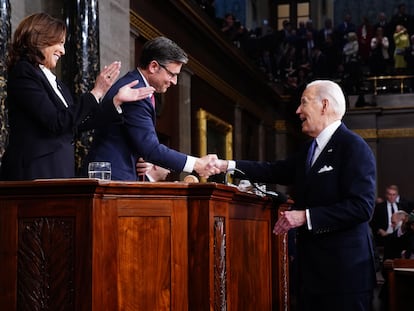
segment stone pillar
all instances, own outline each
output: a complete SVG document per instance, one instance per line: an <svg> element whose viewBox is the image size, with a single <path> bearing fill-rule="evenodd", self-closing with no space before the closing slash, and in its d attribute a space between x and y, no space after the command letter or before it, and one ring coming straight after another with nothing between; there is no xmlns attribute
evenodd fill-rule
<svg viewBox="0 0 414 311"><path fill-rule="evenodd" d="M282 120L280 119L275 121L275 151L276 159L274 160L281 160L286 159L288 155L287 154L287 138L288 140L287 133L287 127L286 120ZM278 191L285 193L287 192L287 186L277 185L276 187Z"/></svg>
<svg viewBox="0 0 414 311"><path fill-rule="evenodd" d="M191 77L193 74L186 65L180 74L179 78L178 87L178 111L179 109L178 118L178 123L179 143L178 150L189 155L192 154L191 141L189 134L189 129L191 129ZM181 173L179 178L181 180L185 177L186 173Z"/></svg>
<svg viewBox="0 0 414 311"><path fill-rule="evenodd" d="M62 79L71 89L76 96L89 91L92 89L96 78L100 70L99 53L99 29L98 6L98 0L79 0L77 1L65 1L64 8L64 15L68 29L66 48L66 56L62 60ZM75 153L77 170L79 170L81 165L82 160L87 153L92 140L91 131L80 135L76 142L76 148Z"/></svg>
<svg viewBox="0 0 414 311"><path fill-rule="evenodd" d="M179 111L178 115L179 119L178 121L179 127L179 145L178 147L180 151L187 154L191 154L191 140L188 135L189 131L191 128L191 77L193 74L186 66L181 73L179 77L179 81L178 86L179 90L178 99L178 107Z"/></svg>
<svg viewBox="0 0 414 311"><path fill-rule="evenodd" d="M233 139L234 139L233 143L234 151L233 158L236 159L241 159L242 157L242 111L239 105L235 105L234 110L234 124Z"/></svg>
<svg viewBox="0 0 414 311"><path fill-rule="evenodd" d="M4 152L5 146L6 146L8 133L7 132L7 123L5 101L6 95L7 67L6 65L8 45L10 41L11 37L11 11L10 4L9 0L0 0L0 159Z"/></svg>
<svg viewBox="0 0 414 311"><path fill-rule="evenodd" d="M258 153L258 157L259 161L264 161L265 159L265 155L266 145L265 147L266 141L266 133L265 128L263 122L260 122L259 126L258 124L258 146L259 148Z"/></svg>

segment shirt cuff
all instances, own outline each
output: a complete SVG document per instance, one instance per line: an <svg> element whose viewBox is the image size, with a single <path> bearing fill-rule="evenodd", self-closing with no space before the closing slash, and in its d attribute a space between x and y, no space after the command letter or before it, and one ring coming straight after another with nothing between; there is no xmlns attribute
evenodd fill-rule
<svg viewBox="0 0 414 311"><path fill-rule="evenodd" d="M308 230L312 230L312 226L311 222L310 213L309 209L307 209L305 210L306 214L306 218Z"/></svg>
<svg viewBox="0 0 414 311"><path fill-rule="evenodd" d="M152 177L152 176L148 174L144 175L148 178L149 182L155 182L155 181Z"/></svg>
<svg viewBox="0 0 414 311"><path fill-rule="evenodd" d="M116 110L117 110L118 114L122 114L123 111L122 110L121 106L118 106L114 105Z"/></svg>
<svg viewBox="0 0 414 311"><path fill-rule="evenodd" d="M191 173L193 172L194 168L197 158L192 156L187 156L187 159L185 165L183 169L184 172Z"/></svg>
<svg viewBox="0 0 414 311"><path fill-rule="evenodd" d="M233 160L228 160L228 164L227 171L229 171L232 175L234 172L235 167L236 169L236 162Z"/></svg>

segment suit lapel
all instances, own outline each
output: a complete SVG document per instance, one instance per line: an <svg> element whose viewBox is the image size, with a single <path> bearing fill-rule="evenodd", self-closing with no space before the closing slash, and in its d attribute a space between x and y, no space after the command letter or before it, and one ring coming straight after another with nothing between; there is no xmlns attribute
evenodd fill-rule
<svg viewBox="0 0 414 311"><path fill-rule="evenodd" d="M335 131L330 139L327 144L321 152L316 160L312 166L309 173L312 174L317 173L322 166L327 165L333 165L333 157L334 157L336 152L337 152L338 141L344 131L345 127L342 123L336 131Z"/></svg>

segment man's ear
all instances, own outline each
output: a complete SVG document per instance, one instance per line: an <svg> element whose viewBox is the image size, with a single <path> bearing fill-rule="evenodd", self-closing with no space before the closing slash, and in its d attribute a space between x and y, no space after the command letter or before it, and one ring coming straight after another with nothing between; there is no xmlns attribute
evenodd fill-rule
<svg viewBox="0 0 414 311"><path fill-rule="evenodd" d="M326 113L329 107L329 103L330 104L328 99L322 99L322 112L325 113Z"/></svg>
<svg viewBox="0 0 414 311"><path fill-rule="evenodd" d="M148 70L152 73L154 73L158 71L159 69L159 65L157 61L153 60L152 60L148 66Z"/></svg>

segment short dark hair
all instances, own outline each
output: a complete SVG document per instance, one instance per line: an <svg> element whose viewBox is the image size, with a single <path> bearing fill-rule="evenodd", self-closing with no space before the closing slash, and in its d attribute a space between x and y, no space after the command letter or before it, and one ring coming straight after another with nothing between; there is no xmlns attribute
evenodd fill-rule
<svg viewBox="0 0 414 311"><path fill-rule="evenodd" d="M171 40L165 37L160 36L148 41L144 44L142 52L140 58L139 65L141 68L145 68L154 60L160 64L165 65L169 63L174 62L185 64L188 62L188 57L184 50Z"/></svg>

